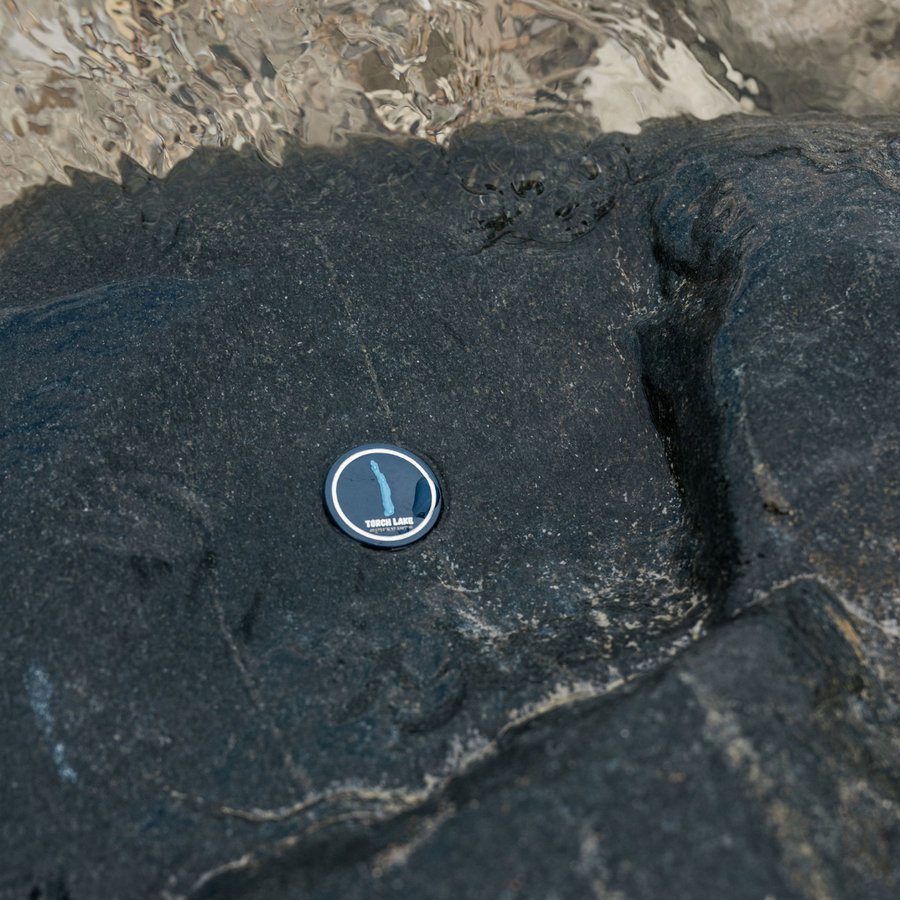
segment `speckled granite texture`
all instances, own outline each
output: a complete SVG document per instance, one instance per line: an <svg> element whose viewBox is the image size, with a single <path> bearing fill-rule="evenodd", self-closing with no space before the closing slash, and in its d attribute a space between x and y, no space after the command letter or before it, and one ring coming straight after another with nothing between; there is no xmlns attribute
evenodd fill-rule
<svg viewBox="0 0 900 900"><path fill-rule="evenodd" d="M23 898L521 898L623 900L889 900L900 890L900 664L897 656L900 555L900 125L805 118L658 124L638 137L593 137L568 120L539 120L468 132L444 150L422 143L358 143L340 151L299 153L277 170L246 153L195 154L162 183L130 165L121 186L94 177L34 191L0 218L0 843L0 898ZM370 551L337 532L322 506L322 484L331 463L351 446L382 441L406 446L429 461L443 484L445 511L427 538L398 552Z"/></svg>

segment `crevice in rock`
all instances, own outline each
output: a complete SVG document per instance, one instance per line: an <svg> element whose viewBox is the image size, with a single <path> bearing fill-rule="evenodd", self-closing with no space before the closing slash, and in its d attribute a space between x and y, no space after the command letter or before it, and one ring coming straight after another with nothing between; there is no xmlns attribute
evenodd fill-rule
<svg viewBox="0 0 900 900"><path fill-rule="evenodd" d="M653 246L664 301L660 312L636 325L642 385L652 419L661 438L671 474L683 506L685 536L681 552L688 577L718 614L723 606L737 566L738 547L723 453L725 414L717 394L716 376L713 370L713 348L729 300L740 281L740 265L735 253L717 253L711 241L692 247L694 259L685 260L655 229ZM707 195L706 204L712 206L716 197Z"/></svg>

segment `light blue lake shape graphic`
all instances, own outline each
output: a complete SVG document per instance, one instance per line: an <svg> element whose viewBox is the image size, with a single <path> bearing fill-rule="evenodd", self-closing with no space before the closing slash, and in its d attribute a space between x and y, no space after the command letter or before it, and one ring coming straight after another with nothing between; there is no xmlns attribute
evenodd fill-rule
<svg viewBox="0 0 900 900"><path fill-rule="evenodd" d="M370 465L380 487L384 516L389 517L393 516L395 509L392 501L391 490L386 478L380 469L376 461L372 458Z"/></svg>

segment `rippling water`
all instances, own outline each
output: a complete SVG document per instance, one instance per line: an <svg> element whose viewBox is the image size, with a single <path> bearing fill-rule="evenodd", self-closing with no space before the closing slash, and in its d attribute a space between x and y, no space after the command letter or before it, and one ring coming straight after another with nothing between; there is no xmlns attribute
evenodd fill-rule
<svg viewBox="0 0 900 900"><path fill-rule="evenodd" d="M276 164L289 142L334 144L355 133L417 135L440 143L461 126L484 118L522 116L542 111L569 112L586 118L605 131L638 132L643 119L688 114L704 119L738 111L761 114L826 109L856 113L893 111L900 107L900 0L854 0L850 5L816 0L634 0L630 2L526 0L323 0L297 3L273 0L1 0L0 5L0 203L10 202L26 186L52 179L67 181L66 166L115 177L122 153L161 176L199 145L240 147L248 143Z"/></svg>

